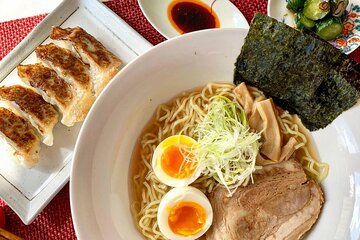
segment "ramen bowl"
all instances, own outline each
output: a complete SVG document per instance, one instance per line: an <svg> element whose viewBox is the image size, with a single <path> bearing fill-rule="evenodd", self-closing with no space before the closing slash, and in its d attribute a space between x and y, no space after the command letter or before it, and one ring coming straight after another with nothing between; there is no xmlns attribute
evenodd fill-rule
<svg viewBox="0 0 360 240"><path fill-rule="evenodd" d="M170 100L181 93L204 85L210 82L232 82L235 62L248 30L244 29L211 29L192 33L177 37L156 46L126 66L105 89L92 108L81 130L76 146L70 180L71 209L76 233L79 239L112 239L131 240L144 239L136 228L130 209L131 202L129 192L130 185L129 166L136 142L144 127L153 115L157 106ZM305 239L358 239L360 231L359 225L360 177L360 126L357 121L360 117L360 107L356 106L341 115L330 125L326 128L312 133L320 158L330 165L329 175L322 183L326 200L319 219Z"/></svg>

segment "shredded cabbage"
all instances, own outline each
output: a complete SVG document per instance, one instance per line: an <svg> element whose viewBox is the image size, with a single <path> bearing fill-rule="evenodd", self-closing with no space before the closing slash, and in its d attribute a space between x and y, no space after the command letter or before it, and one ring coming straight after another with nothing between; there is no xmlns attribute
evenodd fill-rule
<svg viewBox="0 0 360 240"><path fill-rule="evenodd" d="M197 154L200 165L204 174L213 176L219 183L225 186L231 196L238 186L247 184L250 178L252 178L252 173L258 168L255 164L260 145L259 139L261 135L250 130L244 111L240 105L223 96L215 96L210 99L211 101L208 107L208 112L203 121L196 128L195 133L198 143Z"/></svg>

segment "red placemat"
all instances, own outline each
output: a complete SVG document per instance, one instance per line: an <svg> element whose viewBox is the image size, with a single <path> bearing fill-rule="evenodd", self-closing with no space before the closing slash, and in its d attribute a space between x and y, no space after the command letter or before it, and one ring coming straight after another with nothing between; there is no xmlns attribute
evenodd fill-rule
<svg viewBox="0 0 360 240"><path fill-rule="evenodd" d="M0 60L8 54L16 45L20 43L22 39L28 35L32 29L40 23L47 14L43 14L38 16L25 18L6 22L0 23Z"/></svg>
<svg viewBox="0 0 360 240"><path fill-rule="evenodd" d="M0 206L4 207L7 220L6 229L11 232L25 239L43 240L52 239L76 239L75 233L71 217L69 197L69 185L67 184L55 197L38 217L28 226L24 225L14 212L7 206L5 202L0 199ZM138 5L136 0L114 0L105 4L121 17L150 42L155 45L165 40L147 21L143 15ZM46 16L46 14L38 16L1 23L0 24L0 60L7 54ZM242 12L249 22L256 11L266 13L267 0L231 0ZM360 62L360 48L349 55L356 60Z"/></svg>

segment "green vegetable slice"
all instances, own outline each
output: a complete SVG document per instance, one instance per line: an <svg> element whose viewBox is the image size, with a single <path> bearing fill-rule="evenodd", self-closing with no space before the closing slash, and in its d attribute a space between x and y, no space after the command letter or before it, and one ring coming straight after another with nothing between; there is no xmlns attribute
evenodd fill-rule
<svg viewBox="0 0 360 240"><path fill-rule="evenodd" d="M340 19L335 17L330 17L332 18L327 18L322 20L316 24L316 34L326 41L329 41L334 39L342 33L343 27L342 23Z"/></svg>
<svg viewBox="0 0 360 240"><path fill-rule="evenodd" d="M307 18L315 21L323 18L330 12L330 4L328 0L306 0L305 4L304 5L303 13Z"/></svg>
<svg viewBox="0 0 360 240"><path fill-rule="evenodd" d="M305 27L309 29L313 28L315 25L315 21L312 20L307 18L304 14L300 13L297 14L298 22L299 22ZM297 27L300 29L302 28Z"/></svg>
<svg viewBox="0 0 360 240"><path fill-rule="evenodd" d="M286 8L294 12L298 12L300 9L304 7L305 0L288 0L287 3Z"/></svg>
<svg viewBox="0 0 360 240"><path fill-rule="evenodd" d="M300 20L300 13L299 13L295 15L295 24L297 29L302 30L306 27L304 25Z"/></svg>

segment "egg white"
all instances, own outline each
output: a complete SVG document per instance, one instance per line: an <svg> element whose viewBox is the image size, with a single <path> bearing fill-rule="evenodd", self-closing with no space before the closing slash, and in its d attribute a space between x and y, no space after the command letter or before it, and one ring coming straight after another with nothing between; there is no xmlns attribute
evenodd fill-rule
<svg viewBox="0 0 360 240"><path fill-rule="evenodd" d="M169 186L174 187L180 187L187 186L194 182L200 175L201 174L201 170L199 164L198 166L195 170L192 175L187 178L181 178L183 179L175 178L169 175L162 169L161 164L161 158L166 148L173 145L177 144L180 142L180 138L182 138L186 141L190 142L193 144L197 144L196 140L195 140L190 137L183 135L175 135L167 138L162 141L156 148L153 155L152 160L152 167L155 174L161 182Z"/></svg>
<svg viewBox="0 0 360 240"><path fill-rule="evenodd" d="M213 211L210 203L207 197L199 190L195 188L190 186L184 187L179 187L171 189L168 193L165 194L161 201L158 209L157 218L159 228L163 235L169 239L174 240L189 240L196 239L203 235L210 227L212 225L213 217ZM193 202L198 204L203 207L206 213L206 221L201 231L194 235L190 236L185 236L179 235L173 232L170 227L168 223L168 219L170 211L175 205L180 202Z"/></svg>

